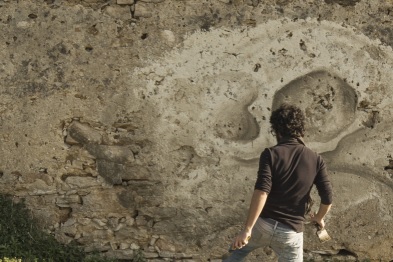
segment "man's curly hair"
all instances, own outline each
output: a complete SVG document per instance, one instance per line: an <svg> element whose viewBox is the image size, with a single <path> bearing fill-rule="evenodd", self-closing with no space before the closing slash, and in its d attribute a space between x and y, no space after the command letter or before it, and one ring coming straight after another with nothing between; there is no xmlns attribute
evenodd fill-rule
<svg viewBox="0 0 393 262"><path fill-rule="evenodd" d="M273 130L275 134L284 137L303 137L305 130L305 118L303 113L301 109L295 106L284 103L278 108L272 112L270 119L270 123Z"/></svg>

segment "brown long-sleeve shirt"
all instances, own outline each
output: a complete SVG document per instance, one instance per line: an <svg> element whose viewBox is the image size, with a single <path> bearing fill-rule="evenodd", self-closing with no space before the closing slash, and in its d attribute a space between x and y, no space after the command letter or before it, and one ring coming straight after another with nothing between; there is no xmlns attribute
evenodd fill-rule
<svg viewBox="0 0 393 262"><path fill-rule="evenodd" d="M268 193L268 198L260 216L270 218L290 226L296 231L300 232L304 231L304 220L311 189L315 183L322 203L327 205L332 203L332 187L328 177L326 166L321 156L305 146L303 142L299 139L293 138L287 138L281 140L275 147L267 148L261 153L257 180L255 184L255 189Z"/></svg>

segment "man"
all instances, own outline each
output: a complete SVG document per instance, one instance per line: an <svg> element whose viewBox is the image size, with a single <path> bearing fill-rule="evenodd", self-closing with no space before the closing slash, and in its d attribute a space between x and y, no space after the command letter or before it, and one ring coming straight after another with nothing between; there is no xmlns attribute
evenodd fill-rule
<svg viewBox="0 0 393 262"><path fill-rule="evenodd" d="M324 217L330 209L332 201L332 189L323 159L316 153L306 147L302 139L304 135L304 115L299 108L284 103L272 113L270 120L272 129L277 139L277 145L265 149L260 156L258 175L245 226L235 239L231 247L232 251L229 257L222 261L227 262L237 262L242 261L254 249L265 246L270 246L277 254L279 262L288 261L294 261L299 262L303 261L303 240L304 222L308 207L311 188L315 184L321 200L318 212L311 215L311 221L324 228L325 224Z"/></svg>

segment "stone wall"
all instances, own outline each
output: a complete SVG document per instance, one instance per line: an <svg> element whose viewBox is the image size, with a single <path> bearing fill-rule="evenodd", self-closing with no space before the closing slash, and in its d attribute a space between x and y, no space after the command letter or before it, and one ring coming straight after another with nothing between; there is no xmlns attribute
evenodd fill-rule
<svg viewBox="0 0 393 262"><path fill-rule="evenodd" d="M304 109L307 116L306 143L327 161L335 193L334 207L327 217L327 229L334 239L324 244L318 243L313 226L307 226L305 234L305 258L318 260L321 254L338 259L367 259L389 261L393 259L392 234L393 169L391 121L392 117L393 5L393 1L337 0L284 1L278 0L74 0L17 1L1 0L0 5L0 68L1 80L0 115L0 193L25 199L34 216L63 243L75 241L90 251L96 249L108 256L129 260L141 250L150 261L218 261L243 223L256 176L259 154L266 147L274 144L268 121L271 110L284 101L295 103ZM249 261L274 260L274 255L269 248L251 254Z"/></svg>

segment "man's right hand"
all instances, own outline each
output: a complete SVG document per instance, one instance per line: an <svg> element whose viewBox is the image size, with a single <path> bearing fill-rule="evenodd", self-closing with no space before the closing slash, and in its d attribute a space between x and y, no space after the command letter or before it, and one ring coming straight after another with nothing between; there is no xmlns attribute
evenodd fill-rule
<svg viewBox="0 0 393 262"><path fill-rule="evenodd" d="M232 245L231 248L233 250L239 249L247 245L248 241L251 237L251 231L249 230L245 230L245 229L241 231L234 240Z"/></svg>

